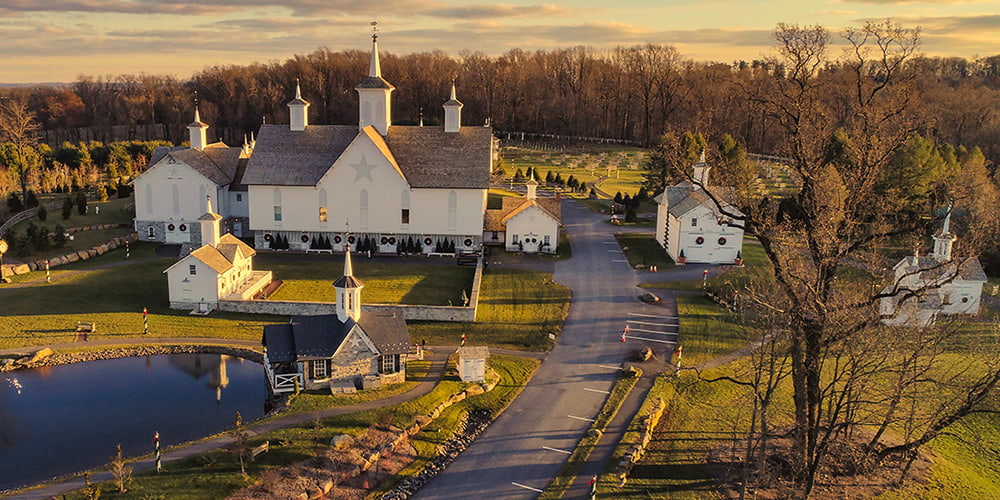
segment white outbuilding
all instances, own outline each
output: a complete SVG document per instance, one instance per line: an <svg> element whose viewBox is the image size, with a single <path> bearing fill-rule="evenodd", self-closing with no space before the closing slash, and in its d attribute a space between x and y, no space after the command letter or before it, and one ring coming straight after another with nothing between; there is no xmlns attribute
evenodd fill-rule
<svg viewBox="0 0 1000 500"><path fill-rule="evenodd" d="M558 248L559 232L562 224L561 215L561 201L558 197L550 198L538 198L536 191L538 183L532 177L526 184L527 190L526 197L502 197L502 208L487 210L483 239L485 245L503 245L507 251L522 251L528 253L556 253Z"/></svg>
<svg viewBox="0 0 1000 500"><path fill-rule="evenodd" d="M658 205L655 238L676 263L733 264L741 257L743 230L729 223L743 220L734 221L725 216L703 188L708 187L709 169L703 152L700 161L694 165L693 182L686 180L666 188L664 192L654 198ZM722 206L726 212L743 217L737 209L723 201ZM723 195L727 188L717 188L716 197Z"/></svg>
<svg viewBox="0 0 1000 500"><path fill-rule="evenodd" d="M457 368L460 379L464 382L480 383L485 381L487 361L489 357L489 348L486 346L462 346L457 351Z"/></svg>
<svg viewBox="0 0 1000 500"><path fill-rule="evenodd" d="M168 279L170 307L176 309L190 309L205 313L217 309L220 300L227 298L247 300L251 298L266 287L272 280L271 271L254 271L252 259L256 252L250 246L228 233L220 236L220 226L221 216L213 212L209 198L207 212L194 222L197 228L195 233L204 244L183 257L164 271Z"/></svg>
<svg viewBox="0 0 1000 500"><path fill-rule="evenodd" d="M913 255L903 258L893 268L893 281L883 289L884 297L880 300L879 309L883 324L914 327L932 326L939 316L974 315L979 313L982 290L988 279L978 259L972 258L957 260L952 259L952 248L957 236L950 231L951 213L949 212L939 233L934 236L933 251L925 256Z"/></svg>

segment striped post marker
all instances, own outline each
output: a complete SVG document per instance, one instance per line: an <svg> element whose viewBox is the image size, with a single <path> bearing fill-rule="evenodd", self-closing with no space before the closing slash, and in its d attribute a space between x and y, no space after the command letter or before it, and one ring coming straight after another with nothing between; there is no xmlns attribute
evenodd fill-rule
<svg viewBox="0 0 1000 500"><path fill-rule="evenodd" d="M626 324L621 336L621 342L626 342L626 337L629 332L630 334L630 329L628 324Z"/></svg>
<svg viewBox="0 0 1000 500"><path fill-rule="evenodd" d="M148 334L148 312L147 308L144 307L142 314L143 318L144 334Z"/></svg>
<svg viewBox="0 0 1000 500"><path fill-rule="evenodd" d="M50 274L50 261L46 258L45 264L46 278L46 282L50 282L51 281Z"/></svg>
<svg viewBox="0 0 1000 500"><path fill-rule="evenodd" d="M156 472L158 473L162 472L161 456L159 434L157 430L154 435L153 443L155 448L155 464Z"/></svg>
<svg viewBox="0 0 1000 500"><path fill-rule="evenodd" d="M130 257L130 246L128 241L126 241L125 244L125 258L127 261Z"/></svg>

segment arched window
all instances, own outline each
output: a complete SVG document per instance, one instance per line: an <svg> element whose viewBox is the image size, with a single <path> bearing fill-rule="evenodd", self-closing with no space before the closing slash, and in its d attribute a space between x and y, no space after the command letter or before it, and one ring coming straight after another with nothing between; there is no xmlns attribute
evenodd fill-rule
<svg viewBox="0 0 1000 500"><path fill-rule="evenodd" d="M328 218L327 209L327 193L325 189L320 189L318 193L319 220L321 222L327 222Z"/></svg>
<svg viewBox="0 0 1000 500"><path fill-rule="evenodd" d="M410 224L410 194L409 189L404 189L401 194L401 224L406 225Z"/></svg>
<svg viewBox="0 0 1000 500"><path fill-rule="evenodd" d="M180 207L180 203L179 188L177 184L172 184L172 206L174 215L179 215Z"/></svg>
<svg viewBox="0 0 1000 500"><path fill-rule="evenodd" d="M147 214L151 216L153 215L153 188L151 184L146 184L145 194L145 198L146 210Z"/></svg>
<svg viewBox="0 0 1000 500"><path fill-rule="evenodd" d="M197 208L201 209L205 208L205 202L207 194L207 189L205 185L200 185L199 187L198 196L197 200L198 206Z"/></svg>
<svg viewBox="0 0 1000 500"><path fill-rule="evenodd" d="M450 191L448 195L448 230L455 230L457 227L457 195L455 191Z"/></svg>
<svg viewBox="0 0 1000 500"><path fill-rule="evenodd" d="M274 188L273 191L274 208L273 215L273 219L276 223L283 220L282 213L281 192L279 188Z"/></svg>
<svg viewBox="0 0 1000 500"><path fill-rule="evenodd" d="M366 189L362 189L359 194L360 222L360 228L367 228L369 220L368 199L368 193Z"/></svg>

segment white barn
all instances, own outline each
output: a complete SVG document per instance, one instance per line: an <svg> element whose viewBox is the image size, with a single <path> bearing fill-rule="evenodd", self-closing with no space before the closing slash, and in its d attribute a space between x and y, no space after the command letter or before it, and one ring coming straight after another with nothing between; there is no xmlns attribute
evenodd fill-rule
<svg viewBox="0 0 1000 500"><path fill-rule="evenodd" d="M355 88L360 97L359 125L309 125L308 106L297 86L295 99L289 102L291 125L263 125L241 181L248 186L250 202L249 217L257 249L271 247L274 241L286 241L291 249L327 248L342 251L351 239L356 250L363 239L371 242L376 252L395 252L404 241L414 240L422 252L432 252L446 241L458 251L478 249L481 242L491 170L497 146L490 127L461 127L461 107L453 85L451 99L444 103L444 127L402 126L391 125L391 93L395 88L381 77L376 36L373 40L369 75Z"/></svg>
<svg viewBox="0 0 1000 500"><path fill-rule="evenodd" d="M197 220L202 214L202 203L208 196L224 217L224 227L240 237L247 224L249 202L245 187L238 180L252 151L250 144L239 147L230 147L221 142L207 144L208 125L202 123L196 106L194 122L189 125L191 147L157 147L152 154L147 170L133 181L135 200L135 219L134 226L140 240L187 245L197 247L202 244L196 232L191 231L198 225Z"/></svg>
<svg viewBox="0 0 1000 500"><path fill-rule="evenodd" d="M658 205L655 238L676 263L733 264L741 257L743 230L730 224L702 187L707 186L710 167L706 164L703 153L700 162L694 165L694 179L700 186L687 180L666 188L664 192L654 198ZM734 206L723 203L724 210L733 214L742 215Z"/></svg>
<svg viewBox="0 0 1000 500"><path fill-rule="evenodd" d="M486 224L483 234L484 244L503 245L507 251L522 251L528 253L556 253L558 248L559 232L562 224L561 215L561 202L560 198L537 198L536 191L538 183L533 178L526 183L527 189L526 197L502 197L502 208L494 210L487 210Z"/></svg>
<svg viewBox="0 0 1000 500"><path fill-rule="evenodd" d="M950 230L950 213L946 216L941 232L935 235L933 251L925 256L913 255L903 258L893 268L893 281L882 291L886 296L880 300L879 309L883 324L913 327L932 326L940 315L975 315L979 313L983 285L988 281L979 259L952 260L952 245L957 238Z"/></svg>

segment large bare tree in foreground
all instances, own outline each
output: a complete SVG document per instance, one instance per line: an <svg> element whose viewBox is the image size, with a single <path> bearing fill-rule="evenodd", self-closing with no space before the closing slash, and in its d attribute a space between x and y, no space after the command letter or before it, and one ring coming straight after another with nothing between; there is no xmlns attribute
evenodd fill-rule
<svg viewBox="0 0 1000 500"><path fill-rule="evenodd" d="M736 382L755 388L755 425L762 421L757 408L769 404L776 376L766 370L789 363L794 412L789 469L799 497L809 497L827 454L853 446L857 457L849 472L862 473L889 457L907 455L970 413L982 411L1000 379L995 343L980 342L981 364L946 355L958 333L947 327L901 332L880 325L876 306L884 294L886 261L878 248L888 242L926 243L929 232L940 228L940 218L927 217L950 202L963 214L955 261L972 258L997 227L996 190L967 153L961 169L917 190L893 166L893 158L926 120L914 113L913 70L906 64L918 46L918 32L884 22L845 31L846 49L839 61L830 57L830 35L824 28L779 25L774 34L779 54L773 65L784 69L784 77L755 80L744 87L750 99L759 105L784 136L780 154L788 158L799 189L783 198L727 192L742 199L728 200L741 208L747 233L758 239L771 266L768 278L741 284L741 298L770 331L763 353L752 360L756 367ZM926 290L890 289L893 294L909 294L916 301ZM767 434L766 419L758 430Z"/></svg>

